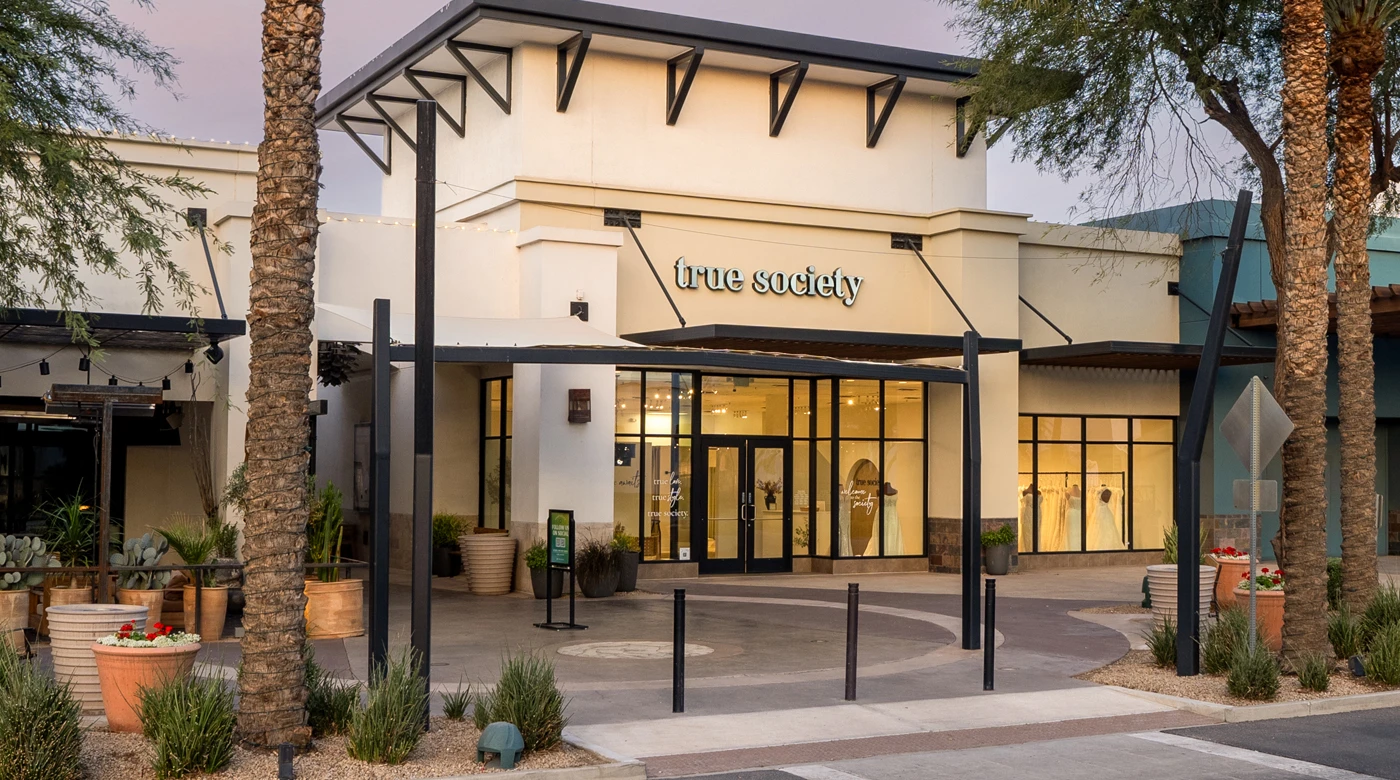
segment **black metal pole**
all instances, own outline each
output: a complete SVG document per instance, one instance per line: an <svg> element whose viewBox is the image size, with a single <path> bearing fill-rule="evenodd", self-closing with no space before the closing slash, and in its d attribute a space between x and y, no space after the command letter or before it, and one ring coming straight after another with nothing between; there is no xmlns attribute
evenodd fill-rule
<svg viewBox="0 0 1400 780"><path fill-rule="evenodd" d="M685 708L684 694L685 680L684 662L685 658L685 590L679 588L674 591L673 667L672 713L683 713Z"/></svg>
<svg viewBox="0 0 1400 780"><path fill-rule="evenodd" d="M995 615L996 579L990 578L985 581L985 612L984 633L984 674L983 687L984 691L994 691L995 649Z"/></svg>
<svg viewBox="0 0 1400 780"><path fill-rule="evenodd" d="M845 701L855 701L857 694L857 661L858 639L858 620L859 598L858 583L848 583L846 652Z"/></svg>
<svg viewBox="0 0 1400 780"><path fill-rule="evenodd" d="M417 103L415 251L414 442L411 643L424 681L429 677L431 633L432 493L434 405L435 330L435 223L436 101L421 100Z"/></svg>
<svg viewBox="0 0 1400 780"><path fill-rule="evenodd" d="M1200 479L1200 464L1209 421L1242 248L1251 208L1252 194L1248 189L1239 191L1214 303L1176 459L1174 509L1178 538L1177 671L1179 677L1199 674L1199 638Z"/></svg>
<svg viewBox="0 0 1400 780"><path fill-rule="evenodd" d="M980 588L981 570L980 554L981 514L981 461L979 355L979 336L974 330L964 333L963 362L966 379L963 397L963 515L961 551L962 599L962 648L972 650L979 649Z"/></svg>
<svg viewBox="0 0 1400 780"><path fill-rule="evenodd" d="M569 522L569 563L570 581L569 604L569 619L568 623L571 629L576 625L575 616L576 566L575 557L576 553L575 522L571 516Z"/></svg>
<svg viewBox="0 0 1400 780"><path fill-rule="evenodd" d="M370 559L372 584L369 623L369 660L371 669L383 668L388 654L389 618L390 489L391 398L390 391L390 300L376 299L373 305L372 370L372 403L370 437L371 459L369 466L370 501L372 514Z"/></svg>
<svg viewBox="0 0 1400 780"><path fill-rule="evenodd" d="M98 571L97 594L97 604L107 604L109 599L109 584L108 569L110 558L108 550L111 524L112 450L114 400L108 397L102 404L100 440L101 454L99 496L99 532L97 556ZM147 630L154 630L149 625Z"/></svg>

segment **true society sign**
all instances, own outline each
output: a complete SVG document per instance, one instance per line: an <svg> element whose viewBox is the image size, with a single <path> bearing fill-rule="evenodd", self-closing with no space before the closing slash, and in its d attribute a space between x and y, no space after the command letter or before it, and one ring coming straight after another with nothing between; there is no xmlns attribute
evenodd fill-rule
<svg viewBox="0 0 1400 780"><path fill-rule="evenodd" d="M863 282L863 277L845 274L839 267L830 273L818 274L815 266L809 266L803 271L784 272L759 269L753 272L752 289L759 294L810 296L839 300L848 307L854 305ZM675 261L676 285L682 289L708 289L714 291L741 292L748 282L742 269L688 264L683 256Z"/></svg>

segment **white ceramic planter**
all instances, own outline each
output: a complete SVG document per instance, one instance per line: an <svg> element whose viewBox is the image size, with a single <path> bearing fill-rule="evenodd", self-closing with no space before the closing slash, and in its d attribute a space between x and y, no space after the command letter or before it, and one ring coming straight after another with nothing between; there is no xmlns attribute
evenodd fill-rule
<svg viewBox="0 0 1400 780"><path fill-rule="evenodd" d="M1159 626L1169 617L1176 623L1177 608L1178 568L1175 563L1147 566L1149 590L1152 604L1154 623ZM1203 618L1209 614L1210 606L1214 596L1214 588L1217 568L1203 565L1199 567L1199 601L1199 614Z"/></svg>
<svg viewBox="0 0 1400 780"><path fill-rule="evenodd" d="M85 714L98 714L103 712L101 689L92 646L98 638L115 633L123 624L130 623L138 630L144 630L148 609L143 606L111 604L82 604L50 607L46 612L49 626L55 680L69 684L75 699L79 701Z"/></svg>
<svg viewBox="0 0 1400 780"><path fill-rule="evenodd" d="M458 538L471 592L476 595L501 595L511 592L515 560L516 540L502 534L466 534Z"/></svg>

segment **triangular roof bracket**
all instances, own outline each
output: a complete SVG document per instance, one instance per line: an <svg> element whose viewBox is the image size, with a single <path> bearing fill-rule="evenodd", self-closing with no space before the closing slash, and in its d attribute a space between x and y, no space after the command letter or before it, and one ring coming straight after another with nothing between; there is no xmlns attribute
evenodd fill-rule
<svg viewBox="0 0 1400 780"><path fill-rule="evenodd" d="M365 96L365 101L392 131L407 145L411 152L417 154L417 146L414 137L410 134L380 105L381 101L417 105L418 99L376 95L371 93Z"/></svg>
<svg viewBox="0 0 1400 780"><path fill-rule="evenodd" d="M460 138L465 136L466 77L457 74L411 69L405 69L403 76L423 99L436 101L437 114ZM452 82L458 86L459 96L458 117L454 117L441 101L421 82L426 79Z"/></svg>
<svg viewBox="0 0 1400 780"><path fill-rule="evenodd" d="M667 105L666 124L671 127L676 124L700 66L704 53L703 47L695 47L667 61ZM683 74L678 73L682 64L686 65Z"/></svg>
<svg viewBox="0 0 1400 780"><path fill-rule="evenodd" d="M806 62L801 62L770 74L770 137L778 137L789 114L799 90L802 85L809 67ZM783 78L792 77L786 93L780 95Z"/></svg>
<svg viewBox="0 0 1400 780"><path fill-rule="evenodd" d="M556 107L558 112L566 112L570 102L591 42L591 32L582 32L559 45L557 56L557 98ZM572 61L568 55L573 52Z"/></svg>
<svg viewBox="0 0 1400 780"><path fill-rule="evenodd" d="M387 130L387 124L379 120L353 117L347 120L344 114L338 114L335 118L336 123L351 139L376 165L386 175L392 175L392 143ZM349 121L365 124L371 124L385 126L386 130L382 146L384 151L382 155L374 151L357 132L350 127Z"/></svg>
<svg viewBox="0 0 1400 780"><path fill-rule="evenodd" d="M907 81L907 76L898 75L867 87L867 148L875 148L897 103ZM882 107L876 112L877 94L888 89L888 95Z"/></svg>
<svg viewBox="0 0 1400 780"><path fill-rule="evenodd" d="M513 49L459 41L450 41L447 45L447 49L468 74L498 106L507 115L511 114L513 73ZM504 56L506 68L504 94L493 85L469 59L464 53L468 51L490 53Z"/></svg>

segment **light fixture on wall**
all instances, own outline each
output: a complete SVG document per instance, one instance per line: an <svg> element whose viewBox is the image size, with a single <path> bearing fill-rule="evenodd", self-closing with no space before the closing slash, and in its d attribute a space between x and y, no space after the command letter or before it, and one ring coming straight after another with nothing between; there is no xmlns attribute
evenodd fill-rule
<svg viewBox="0 0 1400 780"><path fill-rule="evenodd" d="M40 373L42 376L46 376L50 375L50 367L48 362L46 359L40 361L39 366Z"/></svg>
<svg viewBox="0 0 1400 780"><path fill-rule="evenodd" d="M206 356L212 364L218 364L223 358L225 353L217 343L212 343L205 352Z"/></svg>
<svg viewBox="0 0 1400 780"><path fill-rule="evenodd" d="M568 422L573 423L586 423L591 422L591 389L569 389L568 394Z"/></svg>

